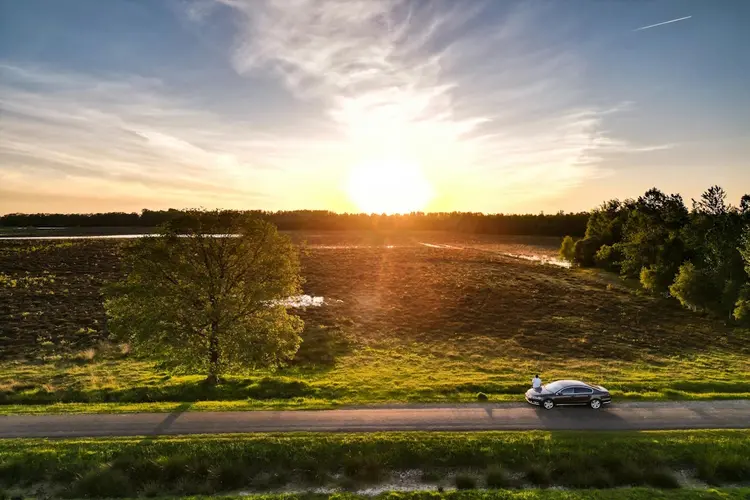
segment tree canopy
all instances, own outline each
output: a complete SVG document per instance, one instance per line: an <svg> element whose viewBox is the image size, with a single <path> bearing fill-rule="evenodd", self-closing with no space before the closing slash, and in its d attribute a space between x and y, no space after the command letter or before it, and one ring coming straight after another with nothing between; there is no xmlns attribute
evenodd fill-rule
<svg viewBox="0 0 750 500"><path fill-rule="evenodd" d="M295 355L301 341L302 319L287 312L281 301L300 292L302 282L297 250L288 237L280 234L271 223L243 214L226 215L216 211L189 211L162 227L158 235L140 238L128 250L125 260L127 279L110 286L106 305L110 329L116 337L130 343L134 349L151 354L157 353L175 366L203 371L211 382L215 382L221 374L236 368L276 367Z"/></svg>
<svg viewBox="0 0 750 500"><path fill-rule="evenodd" d="M750 260L750 195L744 195L737 207L727 203L725 190L718 186L712 186L697 200L693 200L691 210L687 209L681 197L676 194L667 195L654 187L636 200L610 200L591 212L587 226L586 237L575 244L573 261L582 267L595 266L620 273L625 278L638 278L646 290L675 297L686 307L695 310L703 310L742 320L750 318L750 271L747 267Z"/></svg>

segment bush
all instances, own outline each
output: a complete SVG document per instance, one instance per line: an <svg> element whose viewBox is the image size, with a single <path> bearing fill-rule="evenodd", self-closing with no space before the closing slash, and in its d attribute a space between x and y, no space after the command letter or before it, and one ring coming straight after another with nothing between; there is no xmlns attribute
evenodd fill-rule
<svg viewBox="0 0 750 500"><path fill-rule="evenodd" d="M596 253L594 258L596 266L610 271L619 273L623 256L620 243L613 245L602 245Z"/></svg>
<svg viewBox="0 0 750 500"><path fill-rule="evenodd" d="M582 267L593 267L595 264L595 256L601 245L600 240L595 237L587 237L580 240L575 243L574 252L574 262Z"/></svg>
<svg viewBox="0 0 750 500"><path fill-rule="evenodd" d="M551 476L549 470L544 466L536 464L532 464L527 467L525 473L527 479L531 484L542 486L546 486L551 484Z"/></svg>
<svg viewBox="0 0 750 500"><path fill-rule="evenodd" d="M734 319L740 322L746 323L750 323L750 285L745 285L742 290L734 308L733 315Z"/></svg>
<svg viewBox="0 0 750 500"><path fill-rule="evenodd" d="M488 398L487 394L483 393L484 392L479 392L477 395L477 400L482 401L488 401L489 398Z"/></svg>
<svg viewBox="0 0 750 500"><path fill-rule="evenodd" d="M652 470L646 471L644 479L647 484L654 487L663 489L672 488L679 488L680 485L673 471L667 468L657 468Z"/></svg>
<svg viewBox="0 0 750 500"><path fill-rule="evenodd" d="M249 482L247 470L243 467L241 463L229 462L217 464L209 470L209 477L212 483L218 491L234 489L243 486Z"/></svg>
<svg viewBox="0 0 750 500"><path fill-rule="evenodd" d="M680 266L677 276L673 284L669 288L670 293L679 300L683 306L694 311L714 308L719 292L713 284L711 280L711 276L706 272L697 268L692 262L687 262Z"/></svg>
<svg viewBox="0 0 750 500"><path fill-rule="evenodd" d="M92 470L82 476L72 484L70 491L72 497L101 498L120 498L133 496L134 492L129 478L121 471L109 468Z"/></svg>
<svg viewBox="0 0 750 500"><path fill-rule="evenodd" d="M378 481L383 477L385 469L376 456L368 455L360 455L348 458L344 464L344 472L348 477L366 481Z"/></svg>
<svg viewBox="0 0 750 500"><path fill-rule="evenodd" d="M486 483L488 488L496 488L498 489L507 488L513 485L513 481L502 467L498 466L491 466L486 473Z"/></svg>
<svg viewBox="0 0 750 500"><path fill-rule="evenodd" d="M727 482L735 482L744 481L750 478L750 458L734 454L725 455L713 454L709 454L704 457L698 468L698 477L702 480L713 485L720 485Z"/></svg>
<svg viewBox="0 0 750 500"><path fill-rule="evenodd" d="M675 270L671 267L658 264L654 264L650 266L642 268L640 274L640 282L644 289L652 293L665 293L669 291L669 288L675 277Z"/></svg>
<svg viewBox="0 0 750 500"><path fill-rule="evenodd" d="M468 474L458 474L455 478L455 485L458 490L464 490L475 489L477 485L476 479Z"/></svg>
<svg viewBox="0 0 750 500"><path fill-rule="evenodd" d="M571 236L565 236L562 242L559 252L559 257L563 260L570 262L574 262L575 252L575 242Z"/></svg>

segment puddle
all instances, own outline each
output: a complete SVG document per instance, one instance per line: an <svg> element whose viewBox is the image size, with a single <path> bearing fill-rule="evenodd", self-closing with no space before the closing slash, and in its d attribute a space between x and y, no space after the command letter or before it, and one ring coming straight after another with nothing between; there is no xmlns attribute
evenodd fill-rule
<svg viewBox="0 0 750 500"><path fill-rule="evenodd" d="M508 257L541 263L542 264L551 265L564 268L571 268L571 263L557 258L534 254L520 254L504 252L499 252L500 254ZM420 242L420 245L431 248L448 249L465 250L466 248L444 244L436 244ZM473 248L476 250L482 250L480 249Z"/></svg>
<svg viewBox="0 0 750 500"><path fill-rule="evenodd" d="M392 249L397 247L394 245L320 245L308 244L306 248L313 249L374 249L381 248Z"/></svg>
<svg viewBox="0 0 750 500"><path fill-rule="evenodd" d="M426 247L432 248L447 249L453 249L461 250L465 249L461 247L444 244L435 244L420 242L420 244Z"/></svg>
<svg viewBox="0 0 750 500"><path fill-rule="evenodd" d="M319 307L326 304L325 298L321 296L300 295L294 296L281 300L272 303L277 304L292 308L315 307Z"/></svg>
<svg viewBox="0 0 750 500"><path fill-rule="evenodd" d="M553 265L558 267L567 268L571 268L571 263L566 261L561 260L557 258L537 255L531 254L516 254L503 252L502 255L513 258L531 261L538 262L542 264Z"/></svg>

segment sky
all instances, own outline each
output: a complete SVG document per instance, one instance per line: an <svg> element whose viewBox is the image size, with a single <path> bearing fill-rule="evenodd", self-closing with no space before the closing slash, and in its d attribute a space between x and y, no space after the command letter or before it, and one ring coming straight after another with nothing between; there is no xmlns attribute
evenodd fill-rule
<svg viewBox="0 0 750 500"><path fill-rule="evenodd" d="M580 0L570 1L442 0L0 0L0 212L86 212L198 207L277 210L320 209L347 212L457 211L527 213L588 210L608 199L636 197L652 187L683 194L687 203L713 184L722 185L735 205L750 188L750 4L744 0Z"/></svg>

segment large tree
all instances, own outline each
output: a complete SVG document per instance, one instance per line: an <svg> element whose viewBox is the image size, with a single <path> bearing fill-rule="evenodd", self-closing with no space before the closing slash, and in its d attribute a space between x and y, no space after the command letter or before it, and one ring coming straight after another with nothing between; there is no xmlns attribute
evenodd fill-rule
<svg viewBox="0 0 750 500"><path fill-rule="evenodd" d="M207 373L207 382L216 383L221 374L231 369L279 366L295 354L301 342L302 319L288 314L281 300L300 292L302 282L297 250L288 237L280 234L272 224L240 213L189 211L185 215L166 224L158 235L139 239L128 251L125 263L128 274L125 280L111 286L106 306L111 331L116 337L128 342L138 351L161 357L177 366Z"/></svg>

